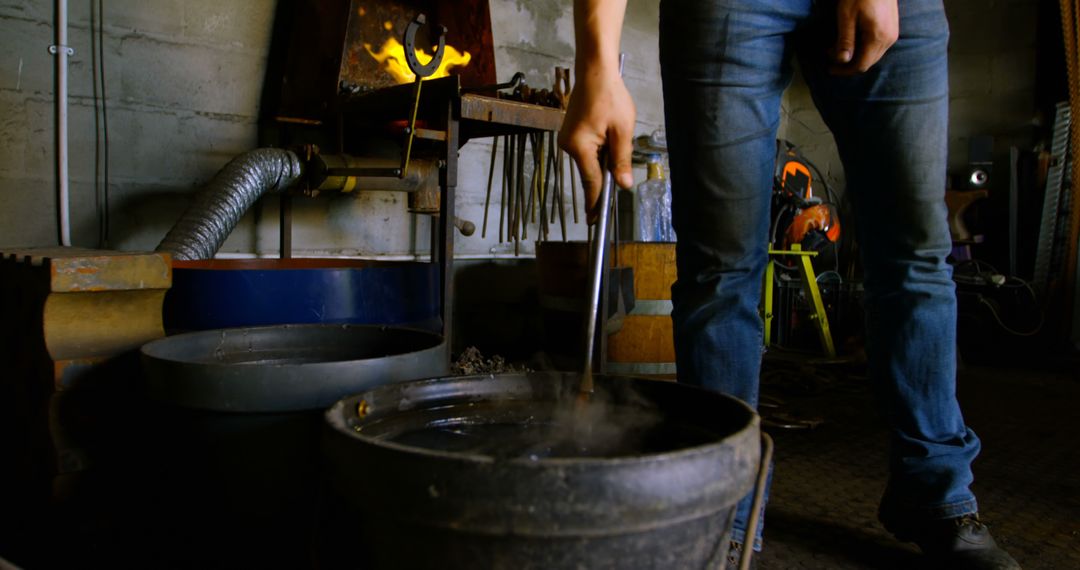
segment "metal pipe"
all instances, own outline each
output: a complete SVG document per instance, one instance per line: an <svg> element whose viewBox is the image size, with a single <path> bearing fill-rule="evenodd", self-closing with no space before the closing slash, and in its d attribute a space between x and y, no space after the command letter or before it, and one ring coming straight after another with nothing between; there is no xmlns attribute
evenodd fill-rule
<svg viewBox="0 0 1080 570"><path fill-rule="evenodd" d="M743 549L740 557L739 570L749 570L754 552L754 543L756 539L756 530L759 522L764 500L764 495L767 484L769 467L772 459L774 443L771 437L766 432L761 432L762 450L747 529L747 534Z"/></svg>
<svg viewBox="0 0 1080 570"><path fill-rule="evenodd" d="M157 250L171 253L175 259L185 260L206 259L212 258L246 211L259 197L268 192L282 192L301 178L303 170L300 158L293 152L281 149L265 148L250 151L233 159L204 187L198 192L192 205L180 218L158 246Z"/></svg>
<svg viewBox="0 0 1080 570"><path fill-rule="evenodd" d="M589 305L586 321L586 348L584 366L580 389L583 394L593 393L593 356L598 319L601 309L600 292L604 267L604 251L608 238L608 231L613 191L613 177L610 169L605 169L600 195L597 203L600 207L590 255Z"/></svg>
<svg viewBox="0 0 1080 570"><path fill-rule="evenodd" d="M603 280L605 251L609 237L608 231L610 212L614 207L614 178L608 163L609 155L605 148L600 157L600 164L603 170L603 179L597 203L600 207L590 255L590 271L589 306L586 318L586 351L584 357L584 368L579 390L583 396L593 393L593 356L599 312L602 308L606 319L607 307L601 307L601 285ZM619 73L622 77L625 54L619 54ZM586 210L589 204L585 204Z"/></svg>
<svg viewBox="0 0 1080 570"><path fill-rule="evenodd" d="M439 168L435 160L411 159L409 171L403 175L383 176L373 176L363 175L365 171L393 170L399 165L382 160L345 155L320 155L316 156L309 165L313 186L320 192L385 191L414 192L437 187Z"/></svg>
<svg viewBox="0 0 1080 570"><path fill-rule="evenodd" d="M55 123L57 204L59 221L59 239L62 246L70 246L70 197L68 163L68 114L67 101L68 57L73 52L67 45L67 0L55 0L55 44L48 48L55 58Z"/></svg>

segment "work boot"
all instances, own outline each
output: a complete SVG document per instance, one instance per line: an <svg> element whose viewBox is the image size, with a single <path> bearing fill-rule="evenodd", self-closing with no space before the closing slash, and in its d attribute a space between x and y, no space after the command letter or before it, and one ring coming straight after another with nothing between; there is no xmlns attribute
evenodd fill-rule
<svg viewBox="0 0 1080 570"><path fill-rule="evenodd" d="M738 570L740 564L744 546L743 543L735 541L730 541L725 570ZM757 566L757 558L760 553L755 552L751 559L749 568L752 570L756 570Z"/></svg>
<svg viewBox="0 0 1080 570"><path fill-rule="evenodd" d="M969 514L954 518L900 526L883 521L886 527L898 540L917 543L929 564L934 568L954 570L1021 570L1020 565L1004 550L998 546L991 535L988 527L979 520L977 514Z"/></svg>

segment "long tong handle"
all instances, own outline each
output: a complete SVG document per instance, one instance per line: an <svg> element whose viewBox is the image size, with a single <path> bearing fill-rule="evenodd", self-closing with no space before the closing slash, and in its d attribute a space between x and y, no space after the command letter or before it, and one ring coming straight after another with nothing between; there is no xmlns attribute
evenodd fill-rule
<svg viewBox="0 0 1080 570"><path fill-rule="evenodd" d="M590 258L589 303L586 324L586 348L583 373L579 390L584 394L590 394L594 391L593 374L593 356L597 326L600 310L600 297L604 266L604 255L608 240L608 232L613 191L613 177L610 170L605 170L598 203L601 207L599 213L595 231L591 244Z"/></svg>
<svg viewBox="0 0 1080 570"><path fill-rule="evenodd" d="M590 260L591 264L588 313L586 319L585 341L586 347L583 372L579 389L582 396L586 397L594 391L593 370L593 356L599 313L603 309L606 315L606 308L601 308L601 285L603 280L605 251L608 241L610 213L614 206L614 179L608 164L609 153L605 150L600 153L600 163L604 171L600 195L597 202L600 207L596 228L591 244ZM620 54L619 63L619 72L622 76L625 54Z"/></svg>

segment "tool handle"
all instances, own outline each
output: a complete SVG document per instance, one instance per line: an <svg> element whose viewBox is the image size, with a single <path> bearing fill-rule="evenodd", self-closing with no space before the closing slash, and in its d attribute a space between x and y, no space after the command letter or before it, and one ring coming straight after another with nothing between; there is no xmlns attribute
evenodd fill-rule
<svg viewBox="0 0 1080 570"><path fill-rule="evenodd" d="M598 199L599 211L594 236L591 241L590 262L590 275L588 296L589 304L587 311L585 336L586 348L583 374L580 389L582 393L591 393L593 389L593 357L597 326L600 310L600 297L604 268L604 256L607 243L614 182L611 170L605 170L600 195Z"/></svg>
<svg viewBox="0 0 1080 570"><path fill-rule="evenodd" d="M604 171L600 193L597 204L600 206L590 254L590 284L588 294L589 307L586 318L584 367L579 390L584 395L590 394L594 391L593 374L593 357L597 327L601 305L601 288L604 271L604 255L608 239L608 229L611 211L614 206L614 178L608 164L608 153L605 148L600 154L600 164ZM621 77L626 54L619 54L619 72Z"/></svg>
<svg viewBox="0 0 1080 570"><path fill-rule="evenodd" d="M762 448L759 466L745 539L738 566L739 570L749 570L751 566L751 561L754 554L754 544L761 511L764 505L764 496L768 479L768 473L772 458L774 443L770 435L761 431Z"/></svg>

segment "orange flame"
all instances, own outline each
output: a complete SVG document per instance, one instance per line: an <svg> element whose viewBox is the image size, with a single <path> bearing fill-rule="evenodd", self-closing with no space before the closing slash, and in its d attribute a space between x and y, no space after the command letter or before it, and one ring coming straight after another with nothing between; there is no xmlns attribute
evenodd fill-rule
<svg viewBox="0 0 1080 570"><path fill-rule="evenodd" d="M408 67L405 56L404 46L394 38L389 38L377 52L372 50L371 44L364 43L365 50L400 84L414 82L415 76ZM450 68L467 65L471 60L470 52L461 52L448 45L444 47L445 54L437 70L425 79L439 78L448 76ZM420 61L430 61L431 57L423 50L417 50Z"/></svg>

